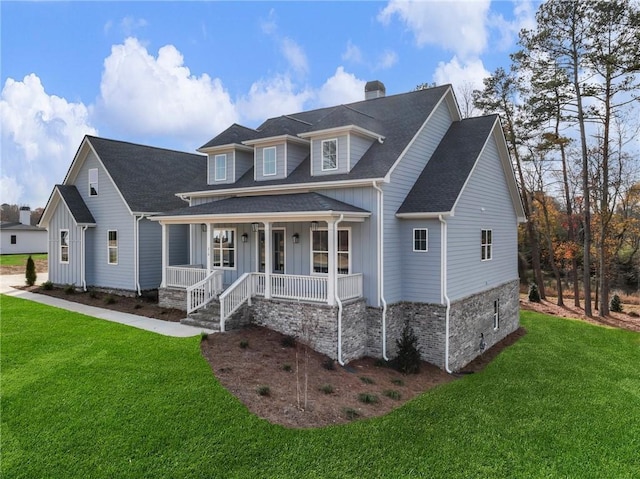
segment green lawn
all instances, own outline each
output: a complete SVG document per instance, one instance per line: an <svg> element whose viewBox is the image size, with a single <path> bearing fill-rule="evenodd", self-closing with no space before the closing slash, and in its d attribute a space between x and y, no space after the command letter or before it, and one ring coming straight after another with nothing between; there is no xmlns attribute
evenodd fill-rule
<svg viewBox="0 0 640 479"><path fill-rule="evenodd" d="M485 371L430 391L385 417L317 430L288 430L251 416L243 405L218 384L199 351L199 338L173 339L2 295L1 309L2 478L208 478L269 478L393 478L414 477L471 478L521 477L640 478L640 334L523 312L522 321L529 333L495 360Z"/></svg>
<svg viewBox="0 0 640 479"><path fill-rule="evenodd" d="M33 255L25 254L18 254L4 255L0 255L0 265L4 266L8 266L25 265L26 268L26 261L30 255L34 261L39 259L46 260L47 256L46 252L41 254L31 254Z"/></svg>

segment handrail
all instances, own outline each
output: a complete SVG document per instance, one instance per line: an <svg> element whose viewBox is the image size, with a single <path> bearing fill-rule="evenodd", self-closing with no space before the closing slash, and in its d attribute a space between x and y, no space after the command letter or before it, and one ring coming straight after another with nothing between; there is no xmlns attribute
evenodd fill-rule
<svg viewBox="0 0 640 479"><path fill-rule="evenodd" d="M259 273L244 273L225 291L220 296L220 331L225 332L225 323L228 318L246 302L250 302L251 298L255 293L255 283L257 282L254 277L258 278Z"/></svg>
<svg viewBox="0 0 640 479"><path fill-rule="evenodd" d="M208 274L206 269L202 269L202 265L177 265L166 267L166 283L168 287L186 288L202 281L203 281Z"/></svg>
<svg viewBox="0 0 640 479"><path fill-rule="evenodd" d="M221 270L215 270L210 273L201 281L191 286L186 289L187 297L187 313L189 314L198 309L202 308L210 302L222 291L223 273Z"/></svg>

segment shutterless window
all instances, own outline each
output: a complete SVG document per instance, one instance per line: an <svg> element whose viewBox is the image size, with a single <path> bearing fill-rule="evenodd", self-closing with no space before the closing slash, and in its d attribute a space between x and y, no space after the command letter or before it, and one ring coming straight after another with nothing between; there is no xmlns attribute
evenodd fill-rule
<svg viewBox="0 0 640 479"><path fill-rule="evenodd" d="M428 229L424 228L414 228L413 231L413 252L424 252L428 251Z"/></svg>
<svg viewBox="0 0 640 479"><path fill-rule="evenodd" d="M492 230L481 230L481 261L490 260L492 257Z"/></svg>
<svg viewBox="0 0 640 479"><path fill-rule="evenodd" d="M313 273L320 273L324 274L328 273L328 230L317 230L312 232L312 269ZM350 231L347 229L338 230L337 247L337 270L338 274L349 274L350 270Z"/></svg>
<svg viewBox="0 0 640 479"><path fill-rule="evenodd" d="M97 196L98 194L98 169L96 168L92 168L94 169L89 169L88 173L89 179L89 195L92 196Z"/></svg>
<svg viewBox="0 0 640 479"><path fill-rule="evenodd" d="M499 327L499 300L495 300L494 303L493 323L493 327L496 331Z"/></svg>
<svg viewBox="0 0 640 479"><path fill-rule="evenodd" d="M333 170L337 169L337 139L330 140L323 140L321 145L322 149L322 171Z"/></svg>
<svg viewBox="0 0 640 479"><path fill-rule="evenodd" d="M117 230L108 230L108 264L118 264L118 234Z"/></svg>
<svg viewBox="0 0 640 479"><path fill-rule="evenodd" d="M13 245L17 244L17 235L11 235L10 241L12 245Z"/></svg>
<svg viewBox="0 0 640 479"><path fill-rule="evenodd" d="M276 175L276 147L263 148L263 176Z"/></svg>
<svg viewBox="0 0 640 479"><path fill-rule="evenodd" d="M213 266L219 268L227 268L231 269L235 268L236 244L236 231L233 229L214 229L214 235L212 249L213 256L212 261Z"/></svg>
<svg viewBox="0 0 640 479"><path fill-rule="evenodd" d="M69 263L69 230L60 230L60 263Z"/></svg>
<svg viewBox="0 0 640 479"><path fill-rule="evenodd" d="M215 180L218 181L226 180L227 164L227 154L221 154L219 155L215 155L214 163L215 167Z"/></svg>

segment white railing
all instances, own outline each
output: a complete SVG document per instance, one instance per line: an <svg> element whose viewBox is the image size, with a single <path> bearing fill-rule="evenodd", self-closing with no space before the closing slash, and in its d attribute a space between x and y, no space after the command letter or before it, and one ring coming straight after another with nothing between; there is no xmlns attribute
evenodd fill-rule
<svg viewBox="0 0 640 479"><path fill-rule="evenodd" d="M339 299L343 301L356 298L359 298L363 296L363 276L361 272L357 274L343 275L339 275L337 279L337 290Z"/></svg>
<svg viewBox="0 0 640 479"><path fill-rule="evenodd" d="M319 276L288 275L280 274L275 274L271 276L271 296L274 298L291 299L304 301L323 302L327 302L327 278Z"/></svg>
<svg viewBox="0 0 640 479"><path fill-rule="evenodd" d="M250 300L255 293L254 287L258 282L256 276L259 273L245 273L237 280L225 291L220 296L220 328L221 332L225 332L225 322L241 305Z"/></svg>
<svg viewBox="0 0 640 479"><path fill-rule="evenodd" d="M203 307L213 300L223 289L223 272L220 270L214 270L201 281L188 287L186 291L187 295L187 313L190 313L198 309Z"/></svg>
<svg viewBox="0 0 640 479"><path fill-rule="evenodd" d="M203 269L202 265L180 265L176 266L168 266L166 269L166 286L169 287L186 288L191 286L204 280L207 275L207 270Z"/></svg>

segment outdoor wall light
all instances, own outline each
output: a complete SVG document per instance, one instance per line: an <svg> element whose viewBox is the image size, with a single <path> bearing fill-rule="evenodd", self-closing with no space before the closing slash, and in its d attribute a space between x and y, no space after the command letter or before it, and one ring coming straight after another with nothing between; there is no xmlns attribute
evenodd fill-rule
<svg viewBox="0 0 640 479"><path fill-rule="evenodd" d="M258 231L259 227L259 223L255 222L253 223L251 223L251 229L254 233Z"/></svg>
<svg viewBox="0 0 640 479"><path fill-rule="evenodd" d="M311 229L312 231L316 231L318 228L318 222L316 221L312 221L311 224Z"/></svg>
<svg viewBox="0 0 640 479"><path fill-rule="evenodd" d="M298 233L294 233L292 236L292 240L294 244L298 244L300 240L300 237Z"/></svg>
<svg viewBox="0 0 640 479"><path fill-rule="evenodd" d="M248 235L249 234L245 233L241 235L241 239L243 243L247 243L248 241Z"/></svg>
<svg viewBox="0 0 640 479"><path fill-rule="evenodd" d="M205 224L201 224L201 230L202 232L206 232L207 230L207 225Z"/></svg>

